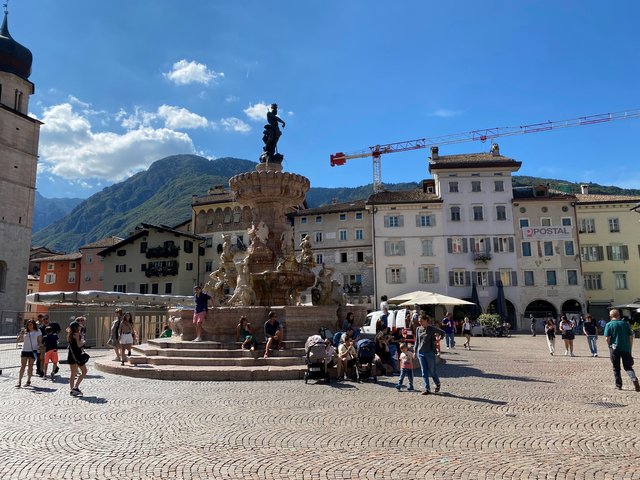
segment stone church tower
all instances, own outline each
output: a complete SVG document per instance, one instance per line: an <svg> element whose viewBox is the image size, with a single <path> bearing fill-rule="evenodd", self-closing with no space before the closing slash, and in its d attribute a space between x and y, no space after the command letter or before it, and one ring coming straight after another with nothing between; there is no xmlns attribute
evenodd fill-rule
<svg viewBox="0 0 640 480"><path fill-rule="evenodd" d="M28 49L14 40L8 30L7 10L0 28L0 332L5 334L14 333L15 324L21 317L24 309L32 230L40 122L28 116L28 106L29 98L34 92L34 84L28 80L31 73L32 55Z"/></svg>

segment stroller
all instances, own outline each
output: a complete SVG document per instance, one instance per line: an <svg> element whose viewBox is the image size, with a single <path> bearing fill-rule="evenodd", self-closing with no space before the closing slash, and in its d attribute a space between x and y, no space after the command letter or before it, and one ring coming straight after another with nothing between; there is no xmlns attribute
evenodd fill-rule
<svg viewBox="0 0 640 480"><path fill-rule="evenodd" d="M325 342L320 335L311 335L305 343L305 361L307 368L304 375L305 385L309 379L324 379L328 383L330 383L330 379L327 364Z"/></svg>
<svg viewBox="0 0 640 480"><path fill-rule="evenodd" d="M356 368L356 372L358 381L363 379L365 380L371 378L375 384L377 381L375 359L375 341L368 339L362 339L357 341L356 346L357 357Z"/></svg>

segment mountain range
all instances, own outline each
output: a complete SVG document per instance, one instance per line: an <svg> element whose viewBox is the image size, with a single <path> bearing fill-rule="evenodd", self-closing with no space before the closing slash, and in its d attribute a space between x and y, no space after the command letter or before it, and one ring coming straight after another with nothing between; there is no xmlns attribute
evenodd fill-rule
<svg viewBox="0 0 640 480"><path fill-rule="evenodd" d="M34 223L33 246L45 246L55 251L68 252L77 251L78 247L112 235L125 238L141 222L169 225L176 225L191 218L191 201L193 195L203 195L214 185L228 185L229 177L255 169L256 162L229 157L211 160L195 155L184 154L167 157L155 162L145 171L140 172L122 182L110 186L86 199L46 199L36 193ZM366 198L373 192L372 184L351 188L343 187L333 188L311 187L306 197L308 207L316 207L328 204L335 200L345 202ZM579 184L564 181L522 176L513 176L513 186L533 185L542 183L569 193L579 191ZM589 183L590 193L625 195L640 195L640 190L628 190ZM415 188L421 184L409 182L384 186L390 190L401 190ZM58 219L45 226L46 222Z"/></svg>

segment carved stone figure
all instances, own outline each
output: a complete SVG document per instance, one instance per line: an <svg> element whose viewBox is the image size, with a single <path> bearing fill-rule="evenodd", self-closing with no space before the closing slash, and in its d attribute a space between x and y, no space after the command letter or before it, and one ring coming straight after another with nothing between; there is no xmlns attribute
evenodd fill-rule
<svg viewBox="0 0 640 480"><path fill-rule="evenodd" d="M237 286L232 297L228 302L228 305L235 306L251 306L256 304L256 295L251 285L251 276L249 266L249 257L246 257L238 270Z"/></svg>
<svg viewBox="0 0 640 480"><path fill-rule="evenodd" d="M301 258L300 263L304 266L310 268L314 268L316 265L313 254L310 242L307 235L305 235L300 244L301 251Z"/></svg>
<svg viewBox="0 0 640 480"><path fill-rule="evenodd" d="M312 305L345 305L346 303L345 296L342 290L340 282L332 279L333 270L323 265L316 278L315 286L311 289L312 301Z"/></svg>
<svg viewBox="0 0 640 480"><path fill-rule="evenodd" d="M277 116L277 111L278 107L276 103L270 105L270 110L267 114L267 125L264 126L263 137L264 146L263 149L263 153L260 158L260 163L269 162L274 162L281 163L284 156L277 152L277 143L282 133L279 127L279 123L281 123L283 128L285 127L285 122Z"/></svg>
<svg viewBox="0 0 640 480"><path fill-rule="evenodd" d="M231 234L227 233L222 233L223 242L222 253L220 254L221 270L224 275L222 280L224 284L228 285L230 288L235 289L236 285L237 273L235 264L233 260L234 254L231 247L232 247Z"/></svg>
<svg viewBox="0 0 640 480"><path fill-rule="evenodd" d="M215 303L221 305L225 303L224 287L226 275L225 269L222 265L221 267L214 271L209 275L211 281L206 283L203 291L211 296Z"/></svg>
<svg viewBox="0 0 640 480"><path fill-rule="evenodd" d="M291 226L288 226L282 233L280 241L281 241L281 245L282 257L277 267L278 271L296 271L298 268L298 263L295 256L294 240L293 235L293 230Z"/></svg>

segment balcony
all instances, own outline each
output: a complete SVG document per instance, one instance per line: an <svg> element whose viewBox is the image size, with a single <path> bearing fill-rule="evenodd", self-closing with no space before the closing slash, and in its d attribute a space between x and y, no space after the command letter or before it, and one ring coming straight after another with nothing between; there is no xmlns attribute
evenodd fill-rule
<svg viewBox="0 0 640 480"><path fill-rule="evenodd" d="M146 252L146 258L165 258L178 257L180 248L174 245L170 245L168 246L160 246L156 247L148 248Z"/></svg>
<svg viewBox="0 0 640 480"><path fill-rule="evenodd" d="M492 259L492 255L488 252L472 252L472 260L476 263L482 263L486 264L487 263Z"/></svg>

